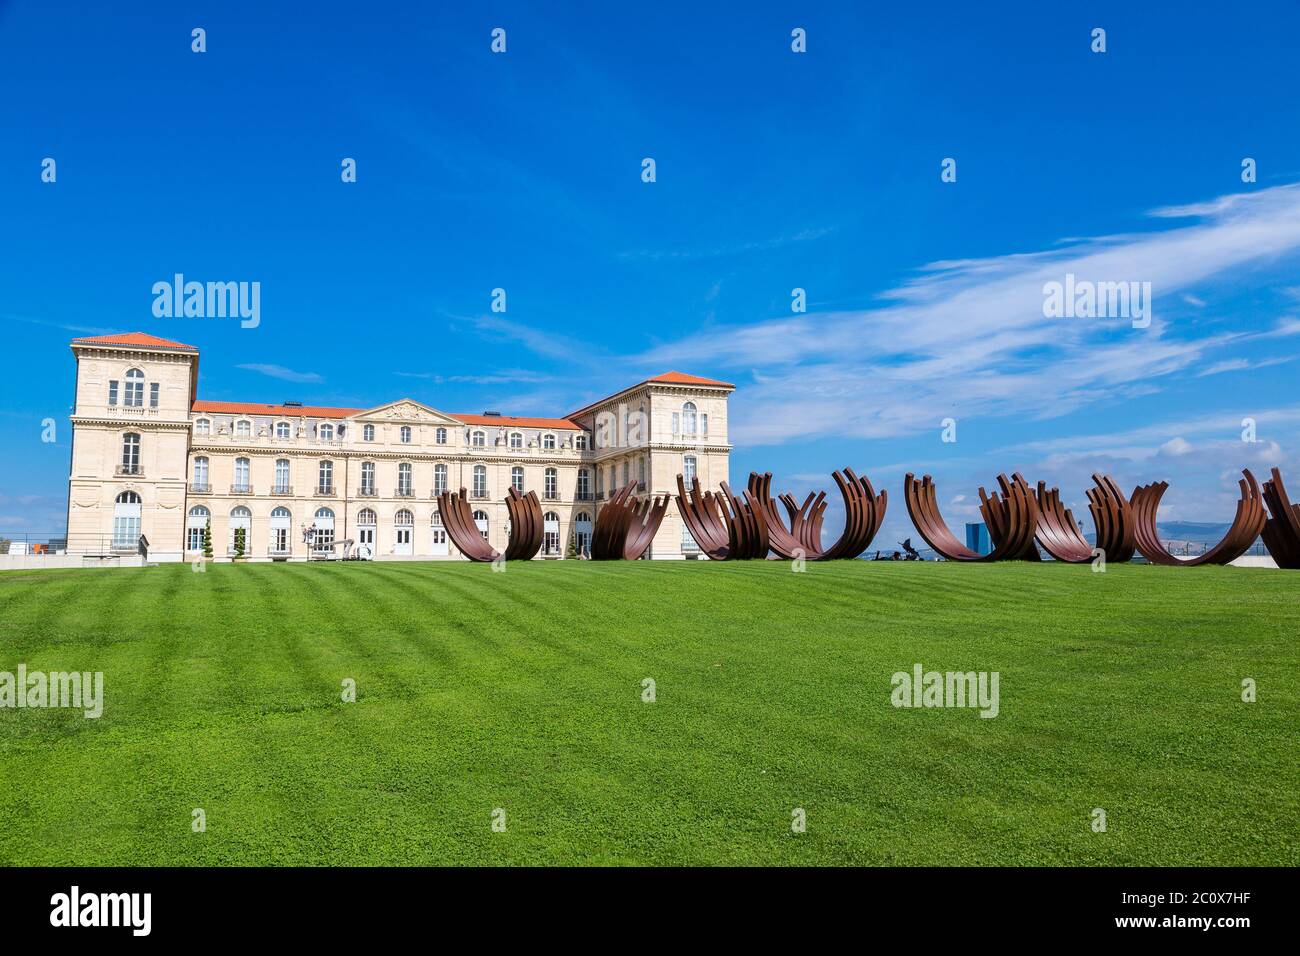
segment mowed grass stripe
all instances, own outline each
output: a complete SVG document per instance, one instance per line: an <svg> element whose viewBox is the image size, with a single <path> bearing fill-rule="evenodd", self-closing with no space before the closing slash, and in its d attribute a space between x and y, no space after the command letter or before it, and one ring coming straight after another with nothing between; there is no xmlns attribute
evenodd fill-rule
<svg viewBox="0 0 1300 956"><path fill-rule="evenodd" d="M106 663L106 719L88 722L58 711L0 713L0 845L3 862L164 863L1155 863L1295 862L1296 609L1290 575L1249 570L1063 567L833 563L792 574L788 564L542 563L510 566L505 575L467 564L217 565L201 575L181 567L0 577L0 607L24 609L1 634L45 661L75 647ZM919 661L928 669L1000 670L1002 714L984 721L972 710L899 710L888 705L890 675ZM35 591L64 594L56 628L36 611ZM1259 703L1240 702L1241 677L1260 680ZM342 676L358 679L358 703L338 700ZM1088 814L1107 807L1110 831L1094 835ZM192 807L208 810L208 833L190 833ZM807 809L809 832L790 833L790 811ZM658 702L641 703L641 678L657 681ZM492 808L507 810L507 833L490 831Z"/></svg>

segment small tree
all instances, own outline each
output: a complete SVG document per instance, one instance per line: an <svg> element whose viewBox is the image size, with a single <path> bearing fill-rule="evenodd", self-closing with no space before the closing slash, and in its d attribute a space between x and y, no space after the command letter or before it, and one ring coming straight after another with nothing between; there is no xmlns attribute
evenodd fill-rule
<svg viewBox="0 0 1300 956"><path fill-rule="evenodd" d="M203 555L208 558L213 557L211 525L210 519L208 519L203 530L202 541L202 547Z"/></svg>
<svg viewBox="0 0 1300 956"><path fill-rule="evenodd" d="M576 532L571 532L568 542L565 557L568 559L576 559L578 556L576 541Z"/></svg>
<svg viewBox="0 0 1300 956"><path fill-rule="evenodd" d="M234 540L234 557L241 558L245 555L246 537L246 529L240 528L235 529Z"/></svg>

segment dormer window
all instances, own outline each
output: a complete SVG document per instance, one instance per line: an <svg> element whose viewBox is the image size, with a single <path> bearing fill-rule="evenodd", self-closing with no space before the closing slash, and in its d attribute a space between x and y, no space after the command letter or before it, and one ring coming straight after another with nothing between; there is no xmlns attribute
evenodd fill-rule
<svg viewBox="0 0 1300 956"><path fill-rule="evenodd" d="M332 441L334 437L334 425L328 423L321 423L318 428L318 436L321 441Z"/></svg>
<svg viewBox="0 0 1300 956"><path fill-rule="evenodd" d="M579 433L574 440L574 446L576 450L588 450L588 436L584 433Z"/></svg>
<svg viewBox="0 0 1300 956"><path fill-rule="evenodd" d="M542 436L542 446L544 450L554 450L556 447L556 435L547 433Z"/></svg>
<svg viewBox="0 0 1300 956"><path fill-rule="evenodd" d="M289 439L291 436L291 426L289 422L285 421L276 422L275 429L275 437L278 439Z"/></svg>
<svg viewBox="0 0 1300 956"><path fill-rule="evenodd" d="M247 420L240 420L235 423L235 433L236 437L247 437L251 436L251 422Z"/></svg>
<svg viewBox="0 0 1300 956"><path fill-rule="evenodd" d="M195 421L195 435L211 435L211 420L204 418L200 418Z"/></svg>
<svg viewBox="0 0 1300 956"><path fill-rule="evenodd" d="M511 432L509 435L509 446L511 449L518 450L523 448L523 435L519 432Z"/></svg>
<svg viewBox="0 0 1300 956"><path fill-rule="evenodd" d="M480 430L475 430L471 436L471 445L478 448L485 447L486 441L486 437L484 432Z"/></svg>

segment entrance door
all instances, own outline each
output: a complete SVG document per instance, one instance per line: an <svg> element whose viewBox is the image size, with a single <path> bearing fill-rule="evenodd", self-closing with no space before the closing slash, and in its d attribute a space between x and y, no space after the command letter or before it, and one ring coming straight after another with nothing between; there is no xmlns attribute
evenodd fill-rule
<svg viewBox="0 0 1300 956"><path fill-rule="evenodd" d="M394 555L413 555L413 550L412 545L413 531L412 526L397 526L395 529L395 540Z"/></svg>
<svg viewBox="0 0 1300 956"><path fill-rule="evenodd" d="M432 546L431 553L435 556L444 556L449 554L448 540L445 528L441 527L434 527L432 530Z"/></svg>
<svg viewBox="0 0 1300 956"><path fill-rule="evenodd" d="M358 526L358 547L357 551L358 557L367 560L373 559L375 552L376 527L372 525Z"/></svg>

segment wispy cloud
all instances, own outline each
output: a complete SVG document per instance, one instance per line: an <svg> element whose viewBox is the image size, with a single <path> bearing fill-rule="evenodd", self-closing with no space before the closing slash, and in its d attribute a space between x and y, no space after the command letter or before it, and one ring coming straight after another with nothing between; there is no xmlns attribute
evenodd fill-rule
<svg viewBox="0 0 1300 956"><path fill-rule="evenodd" d="M915 279L884 294L879 309L809 314L712 329L653 349L639 357L645 366L760 368L733 412L732 439L749 446L780 443L816 435L872 438L897 436L935 427L944 416L1007 415L1053 418L1100 401L1135 397L1158 389L1162 378L1194 368L1214 352L1253 335L1292 335L1292 319L1265 333L1204 332L1176 321L1179 296L1198 284L1300 253L1300 186L1290 185L1152 212L1154 219L1197 218L1198 222L1141 233L1079 240L1044 251L931 263ZM1151 282L1156 304L1150 328L1136 329L1123 319L1045 319L1042 287L1068 273L1082 280Z"/></svg>
<svg viewBox="0 0 1300 956"><path fill-rule="evenodd" d="M766 251L822 238L832 233L835 229L828 227L801 230L791 234L743 243L702 247L681 247L674 249L644 249L618 253L620 259L665 260L679 259L684 260L703 259L734 256L755 252Z"/></svg>
<svg viewBox="0 0 1300 956"><path fill-rule="evenodd" d="M256 372L274 378L297 383L318 383L323 382L323 378L317 373L296 371L279 365L271 364L248 363L235 366L241 369Z"/></svg>

